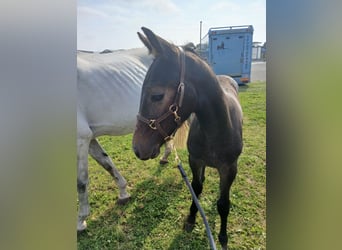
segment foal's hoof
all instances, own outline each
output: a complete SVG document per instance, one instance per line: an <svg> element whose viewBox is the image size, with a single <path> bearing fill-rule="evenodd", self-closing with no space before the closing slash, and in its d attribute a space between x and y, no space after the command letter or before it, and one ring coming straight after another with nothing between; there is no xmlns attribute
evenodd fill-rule
<svg viewBox="0 0 342 250"><path fill-rule="evenodd" d="M195 225L196 217L189 215L188 216L184 223L184 227L185 231L190 232L194 229Z"/></svg>
<svg viewBox="0 0 342 250"><path fill-rule="evenodd" d="M168 160L160 159L159 163L162 165L164 165L168 163Z"/></svg>
<svg viewBox="0 0 342 250"><path fill-rule="evenodd" d="M127 202L128 204L128 202L130 199L130 197L125 197L127 198L118 198L117 203L119 205L125 205Z"/></svg>
<svg viewBox="0 0 342 250"><path fill-rule="evenodd" d="M184 224L184 230L187 232L192 232L193 228L194 230L195 224L196 223L190 223L187 221L185 221Z"/></svg>
<svg viewBox="0 0 342 250"><path fill-rule="evenodd" d="M228 239L227 235L220 235L220 233L218 237L222 250L228 250L227 243L228 245Z"/></svg>

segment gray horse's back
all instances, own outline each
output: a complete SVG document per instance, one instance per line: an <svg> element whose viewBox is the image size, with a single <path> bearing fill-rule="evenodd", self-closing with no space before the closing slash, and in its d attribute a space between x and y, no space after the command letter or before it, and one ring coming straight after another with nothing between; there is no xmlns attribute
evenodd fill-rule
<svg viewBox="0 0 342 250"><path fill-rule="evenodd" d="M77 57L78 83L77 81L78 101L78 108L77 112L81 113L90 128L93 132L95 137L101 135L119 135L126 134L133 131L135 124L141 90L142 83L148 68L152 60L148 55L145 48L111 52L103 54L78 52Z"/></svg>
<svg viewBox="0 0 342 250"><path fill-rule="evenodd" d="M239 88L238 83L231 77L227 75L217 75L217 78L219 82L221 87L226 91L230 93L234 93L237 96Z"/></svg>

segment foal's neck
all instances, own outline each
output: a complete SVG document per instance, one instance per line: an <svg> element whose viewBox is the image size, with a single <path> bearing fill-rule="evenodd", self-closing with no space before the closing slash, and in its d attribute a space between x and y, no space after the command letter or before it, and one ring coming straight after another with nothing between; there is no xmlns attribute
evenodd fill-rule
<svg viewBox="0 0 342 250"><path fill-rule="evenodd" d="M216 76L209 68L205 63L201 62L196 64L198 68L194 70L197 73L193 80L195 87L196 87L198 100L197 107L195 111L197 117L203 131L209 138L213 138L215 140L222 135L222 133L227 131L228 117L228 112L227 107L224 100L224 94L222 88L221 88ZM203 72L199 75L198 72Z"/></svg>

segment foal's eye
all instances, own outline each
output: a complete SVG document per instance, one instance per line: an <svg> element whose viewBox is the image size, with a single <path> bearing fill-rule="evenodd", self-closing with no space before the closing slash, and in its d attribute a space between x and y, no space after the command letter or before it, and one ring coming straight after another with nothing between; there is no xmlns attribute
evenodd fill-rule
<svg viewBox="0 0 342 250"><path fill-rule="evenodd" d="M162 100L164 96L164 94L158 94L156 95L152 95L151 98L152 103L153 102L157 102Z"/></svg>

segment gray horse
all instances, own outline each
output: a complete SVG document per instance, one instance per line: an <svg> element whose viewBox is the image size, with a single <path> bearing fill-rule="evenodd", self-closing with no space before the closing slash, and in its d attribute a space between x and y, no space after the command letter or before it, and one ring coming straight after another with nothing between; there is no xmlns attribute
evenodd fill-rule
<svg viewBox="0 0 342 250"><path fill-rule="evenodd" d="M104 135L113 135L115 136L128 134L133 132L136 122L136 115L138 110L142 84L148 68L152 62L152 57L148 55L145 48L116 51L106 53L82 52L80 50L77 54L77 75L78 79L77 84L78 101L77 110L77 162L78 166L77 175L77 185L79 205L77 228L78 232L87 228L86 219L90 211L88 199L87 187L88 183L88 153L113 177L119 188L118 204L124 204L129 200L130 196L126 190L127 183L125 179L119 172L108 155L104 150L96 139L96 137ZM172 147L172 140L166 146L165 153L161 160L161 163L166 163Z"/></svg>

